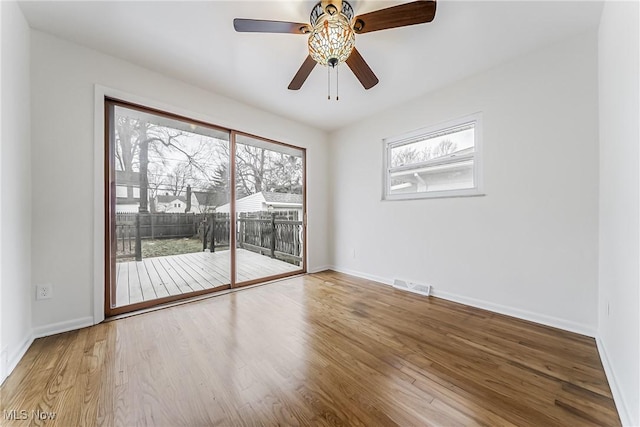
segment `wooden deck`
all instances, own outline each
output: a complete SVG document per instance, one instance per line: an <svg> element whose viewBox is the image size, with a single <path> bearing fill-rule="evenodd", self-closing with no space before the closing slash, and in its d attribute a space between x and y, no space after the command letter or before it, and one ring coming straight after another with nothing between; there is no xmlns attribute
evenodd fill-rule
<svg viewBox="0 0 640 427"><path fill-rule="evenodd" d="M219 287L230 283L230 250L211 253L205 252L149 258L142 261L120 262L116 264L116 307L152 300L159 298ZM237 249L237 282L243 282L256 279L300 270L300 267L246 250Z"/></svg>

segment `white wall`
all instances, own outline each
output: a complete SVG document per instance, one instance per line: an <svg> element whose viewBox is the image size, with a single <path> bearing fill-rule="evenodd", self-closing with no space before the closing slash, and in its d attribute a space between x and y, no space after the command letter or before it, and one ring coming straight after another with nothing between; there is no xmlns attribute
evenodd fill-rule
<svg viewBox="0 0 640 427"><path fill-rule="evenodd" d="M619 412L625 425L640 425L640 320L639 316L640 250L640 210L639 206L640 188L640 135L639 80L640 76L639 55L640 44L639 7L637 2L619 2L607 1L604 6L599 32L600 144L600 197L599 310L598 345Z"/></svg>
<svg viewBox="0 0 640 427"><path fill-rule="evenodd" d="M29 54L30 30L17 4L13 1L4 1L0 3L1 13L1 98L0 191L0 354L0 384L18 362L31 342L31 298L35 293L31 291L31 174L30 111L30 82L29 78L30 62Z"/></svg>
<svg viewBox="0 0 640 427"><path fill-rule="evenodd" d="M15 2L2 2L2 73L0 171L0 301L0 350L7 350L0 370L3 374L15 364L30 342L32 317L36 334L93 317L94 231L94 180L95 174L94 84L104 85L164 105L214 123L308 148L310 271L332 264L338 269L388 282L396 277L433 284L438 295L592 335L598 327L598 342L623 421L639 425L638 346L639 219L638 134L638 3L606 3L598 35L590 33L531 54L358 123L332 135L330 154L325 147L326 136L318 131L39 32L31 32ZM484 117L485 197L381 203L382 138L480 111ZM54 300L32 301L32 283L54 283ZM70 206L57 204L61 192L73 192ZM598 114L598 63L601 107ZM598 118L601 125L598 151Z"/></svg>
<svg viewBox="0 0 640 427"><path fill-rule="evenodd" d="M287 143L308 148L308 178L309 270L314 270L328 264L328 252L326 240L328 187L326 183L327 156L326 135L322 132L256 109L133 65L129 63L65 41L34 30L31 37L32 61L31 87L32 91L33 195L33 281L54 284L54 299L34 303L33 322L36 332L72 327L86 322L93 314L93 263L94 237L94 217L101 218L101 212L94 212L94 149L102 150L94 145L94 84L98 84L167 106L180 113L188 112L192 117ZM62 192L66 195L64 204L59 202ZM100 236L99 226L95 235Z"/></svg>
<svg viewBox="0 0 640 427"><path fill-rule="evenodd" d="M437 295L594 336L597 323L598 151L597 34L593 31L533 53L365 120L331 135L333 260L336 269L387 282L397 278L432 284ZM486 197L477 197L381 202L383 138L475 113L483 113L484 179Z"/></svg>

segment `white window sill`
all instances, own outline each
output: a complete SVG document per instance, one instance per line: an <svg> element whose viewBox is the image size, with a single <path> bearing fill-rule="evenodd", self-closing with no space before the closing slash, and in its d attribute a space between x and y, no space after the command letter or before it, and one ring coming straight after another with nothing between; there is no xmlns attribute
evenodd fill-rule
<svg viewBox="0 0 640 427"><path fill-rule="evenodd" d="M383 196L382 201L394 201L417 200L425 199L446 198L475 197L481 197L486 196L486 194L476 189L469 189L467 190L437 191L431 192L416 193L397 195L387 195Z"/></svg>

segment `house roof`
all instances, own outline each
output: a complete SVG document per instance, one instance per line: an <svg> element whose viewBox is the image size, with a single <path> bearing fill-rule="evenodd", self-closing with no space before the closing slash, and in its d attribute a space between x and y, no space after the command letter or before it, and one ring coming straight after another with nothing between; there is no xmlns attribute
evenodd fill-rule
<svg viewBox="0 0 640 427"><path fill-rule="evenodd" d="M250 212L259 211L266 208L262 204L271 205L277 208L289 208L294 209L302 207L303 197L301 194L294 194L270 192L258 192L237 200L236 205L237 212ZM216 208L218 212L229 212L230 207L229 202Z"/></svg>
<svg viewBox="0 0 640 427"><path fill-rule="evenodd" d="M281 193L271 192L262 192L264 198L267 204L277 204L281 203L292 204L302 204L303 200L303 195L299 194Z"/></svg>
<svg viewBox="0 0 640 427"><path fill-rule="evenodd" d="M157 197L158 203L170 203L176 200L179 200L183 202L186 202L186 198L184 196L166 195L158 195Z"/></svg>
<svg viewBox="0 0 640 427"><path fill-rule="evenodd" d="M475 151L475 147L467 147L469 148L462 149L449 154L451 156L460 156L472 153Z"/></svg>

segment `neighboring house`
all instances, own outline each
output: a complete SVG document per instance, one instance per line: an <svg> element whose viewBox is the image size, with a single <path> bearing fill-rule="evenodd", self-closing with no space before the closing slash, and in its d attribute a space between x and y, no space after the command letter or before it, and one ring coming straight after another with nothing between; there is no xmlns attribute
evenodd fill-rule
<svg viewBox="0 0 640 427"><path fill-rule="evenodd" d="M390 189L394 194L405 193L413 194L418 192L454 190L460 188L467 188L473 185L473 159L468 157L474 153L474 147L469 147L430 161L424 162L416 167L392 173L390 176L392 180ZM454 160L457 156L460 160Z"/></svg>
<svg viewBox="0 0 640 427"><path fill-rule="evenodd" d="M140 172L134 172L116 171L116 213L135 213L139 211L140 201ZM177 196L167 194L163 195L158 195L147 205L150 213L152 209L152 201L155 202L155 212L178 213L184 213L187 205L185 195ZM189 212L194 213L206 212L201 209L198 197L194 191L191 196L191 208Z"/></svg>
<svg viewBox="0 0 640 427"><path fill-rule="evenodd" d="M178 212L184 212L186 208L186 199L184 196L166 195L157 195L156 198L156 212L163 212L167 213Z"/></svg>
<svg viewBox="0 0 640 427"><path fill-rule="evenodd" d="M185 196L177 196L164 194L156 196L156 212L173 213L184 213L187 206L187 200ZM194 213L200 213L198 199L192 192L191 197L191 208L189 212Z"/></svg>
<svg viewBox="0 0 640 427"><path fill-rule="evenodd" d="M139 211L139 205L137 202L134 204L116 204L116 213L138 213Z"/></svg>
<svg viewBox="0 0 640 427"><path fill-rule="evenodd" d="M236 212L241 213L267 211L298 211L298 217L302 217L303 201L303 196L300 194L278 193L272 192L260 192L245 197L236 201ZM216 208L216 212L228 213L230 210L230 205L228 203Z"/></svg>
<svg viewBox="0 0 640 427"><path fill-rule="evenodd" d="M116 213L127 213L138 212L140 200L140 176L139 172L116 171Z"/></svg>

